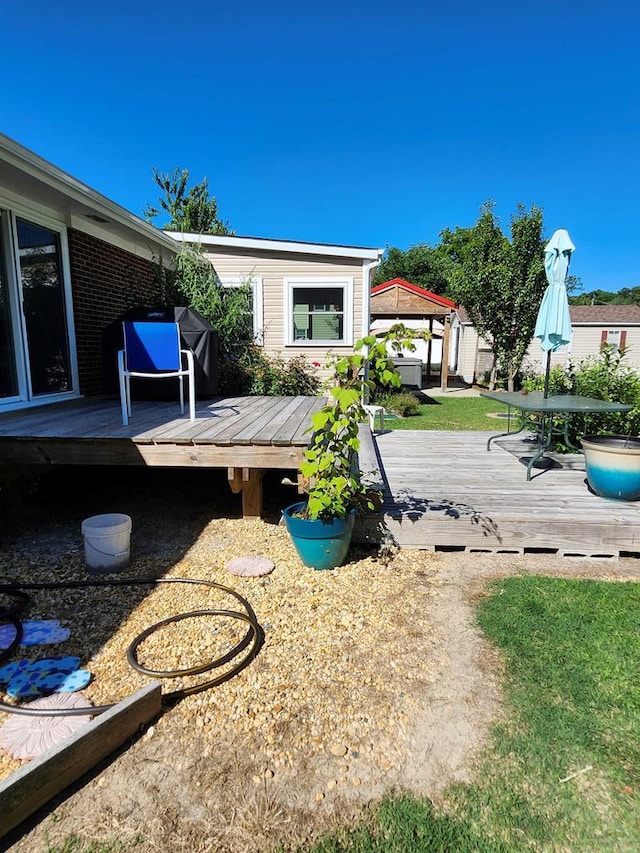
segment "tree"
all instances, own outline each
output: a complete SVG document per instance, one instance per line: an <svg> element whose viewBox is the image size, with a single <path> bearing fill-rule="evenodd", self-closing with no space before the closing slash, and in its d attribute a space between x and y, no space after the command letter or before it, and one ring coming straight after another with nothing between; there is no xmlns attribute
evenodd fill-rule
<svg viewBox="0 0 640 853"><path fill-rule="evenodd" d="M449 283L448 295L465 308L479 335L492 343L494 360L489 387L494 388L498 375L506 378L508 390L513 390L514 381L533 336L538 311L547 283L544 268L544 244L542 238L543 215L540 209L533 206L529 212L520 204L511 220L511 240L504 235L495 216L492 202L482 206L479 220L474 227L443 231L440 252L449 259L446 272Z"/></svg>
<svg viewBox="0 0 640 853"><path fill-rule="evenodd" d="M374 285L382 283L394 278L402 278L412 283L420 286L436 294L443 295L447 287L447 281L442 270L442 259L437 250L425 244L417 244L404 251L395 247L389 248L385 257L378 267L374 281Z"/></svg>
<svg viewBox="0 0 640 853"><path fill-rule="evenodd" d="M214 268L204 255L199 247L183 243L176 257L174 287L177 293L192 308L199 312L218 331L219 343L222 353L227 357L241 352L254 342L254 335L252 311L252 288L249 280L238 287L223 287Z"/></svg>
<svg viewBox="0 0 640 853"><path fill-rule="evenodd" d="M169 217L169 221L159 227L165 230L199 234L230 235L235 233L229 229L228 223L218 219L218 205L215 197L209 196L208 179L204 179L187 190L190 171L176 167L172 174L161 173L154 166L153 171L154 180L163 193L159 200L159 209L147 204L143 214L150 223L164 211Z"/></svg>
<svg viewBox="0 0 640 853"><path fill-rule="evenodd" d="M636 286L631 288L623 288L617 292L607 291L601 289L597 289L586 293L581 293L574 296L570 296L570 303L576 305L606 305L613 304L617 305L630 304L640 305L640 287Z"/></svg>

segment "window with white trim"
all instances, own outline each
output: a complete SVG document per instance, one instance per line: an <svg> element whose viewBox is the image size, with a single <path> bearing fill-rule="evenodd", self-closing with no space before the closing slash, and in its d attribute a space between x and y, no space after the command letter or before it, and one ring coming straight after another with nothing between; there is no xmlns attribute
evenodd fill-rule
<svg viewBox="0 0 640 853"><path fill-rule="evenodd" d="M620 349L621 345L621 332L620 328L615 330L608 330L604 332L603 336L603 340L610 345L616 348L616 349Z"/></svg>
<svg viewBox="0 0 640 853"><path fill-rule="evenodd" d="M353 278L308 278L285 279L286 317L286 345L352 345L352 324Z"/></svg>
<svg viewBox="0 0 640 853"><path fill-rule="evenodd" d="M261 278L249 273L249 275L232 277L226 276L218 277L223 287L235 287L250 286L252 290L252 317L254 336L254 340L257 344L262 345L264 341L263 294L263 282Z"/></svg>

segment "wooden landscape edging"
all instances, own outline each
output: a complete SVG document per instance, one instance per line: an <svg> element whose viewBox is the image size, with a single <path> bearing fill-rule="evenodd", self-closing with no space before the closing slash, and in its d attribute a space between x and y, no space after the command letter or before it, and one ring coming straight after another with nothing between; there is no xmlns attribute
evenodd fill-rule
<svg viewBox="0 0 640 853"><path fill-rule="evenodd" d="M122 744L159 713L161 708L161 687L159 681L153 681L95 718L71 736L22 767L0 783L0 838L16 827L53 797L59 793Z"/></svg>

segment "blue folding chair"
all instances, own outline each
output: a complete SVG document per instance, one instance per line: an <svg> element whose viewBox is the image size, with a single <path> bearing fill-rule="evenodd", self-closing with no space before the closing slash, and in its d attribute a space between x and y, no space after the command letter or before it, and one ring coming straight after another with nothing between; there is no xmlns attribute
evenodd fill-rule
<svg viewBox="0 0 640 853"><path fill-rule="evenodd" d="M130 378L159 379L178 378L181 411L184 415L184 377L188 377L190 421L195 421L195 375L193 353L189 350L180 348L180 333L178 323L144 322L124 321L123 325L124 349L118 352L118 365L123 426L127 425L131 412L131 395Z"/></svg>

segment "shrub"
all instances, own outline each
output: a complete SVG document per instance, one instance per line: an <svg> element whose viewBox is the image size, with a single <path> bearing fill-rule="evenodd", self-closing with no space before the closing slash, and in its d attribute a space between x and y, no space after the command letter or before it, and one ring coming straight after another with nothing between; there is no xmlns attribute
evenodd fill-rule
<svg viewBox="0 0 640 853"><path fill-rule="evenodd" d="M598 355L587 357L575 365L570 362L566 368L555 366L550 371L549 394L573 394L632 405L634 409L625 413L590 414L583 419L573 417L569 438L575 445L580 436L587 434L603 434L638 435L640 428L640 376L637 365L627 361L625 351L604 342ZM544 387L544 376L539 376L525 381L524 386L529 391L542 391ZM563 445L557 445L557 449L563 449Z"/></svg>
<svg viewBox="0 0 640 853"><path fill-rule="evenodd" d="M375 403L384 407L386 411L402 417L406 417L418 414L420 404L415 395L408 391L403 391L395 393L391 392L382 393L378 393L375 398Z"/></svg>
<svg viewBox="0 0 640 853"><path fill-rule="evenodd" d="M211 324L218 334L221 352L226 355L244 351L247 346L253 342L254 336L252 313L252 291L248 282L239 287L223 287L213 266L204 256L200 247L183 244L176 257L176 268L174 285L174 300L179 304L184 302L197 311Z"/></svg>
<svg viewBox="0 0 640 853"><path fill-rule="evenodd" d="M239 356L226 359L222 362L219 385L221 394L232 394L276 396L316 395L320 388L320 381L316 373L316 365L309 363L303 354L287 360L279 356L270 357L258 346L250 345Z"/></svg>

